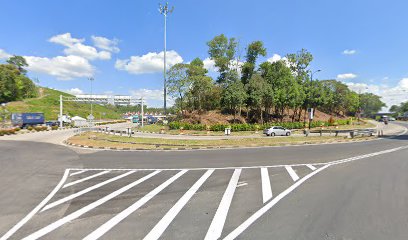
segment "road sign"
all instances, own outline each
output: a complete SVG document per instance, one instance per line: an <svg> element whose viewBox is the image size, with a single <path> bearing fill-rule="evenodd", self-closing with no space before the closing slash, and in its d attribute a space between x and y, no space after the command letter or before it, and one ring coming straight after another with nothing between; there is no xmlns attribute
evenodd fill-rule
<svg viewBox="0 0 408 240"><path fill-rule="evenodd" d="M89 120L94 120L94 116L91 114L86 118Z"/></svg>

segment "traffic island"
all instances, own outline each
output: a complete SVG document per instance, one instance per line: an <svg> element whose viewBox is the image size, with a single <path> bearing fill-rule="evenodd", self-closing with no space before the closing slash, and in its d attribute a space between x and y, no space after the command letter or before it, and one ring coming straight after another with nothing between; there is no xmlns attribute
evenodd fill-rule
<svg viewBox="0 0 408 240"><path fill-rule="evenodd" d="M375 136L364 136L352 139L341 136L314 136L304 137L300 136L282 137L246 138L237 139L201 140L179 139L150 138L136 137L131 138L123 136L108 135L96 132L87 132L73 136L64 142L69 145L80 147L97 149L120 150L183 150L206 149L240 148L262 147L277 146L303 145L314 144L323 144L347 142L364 141L376 138Z"/></svg>

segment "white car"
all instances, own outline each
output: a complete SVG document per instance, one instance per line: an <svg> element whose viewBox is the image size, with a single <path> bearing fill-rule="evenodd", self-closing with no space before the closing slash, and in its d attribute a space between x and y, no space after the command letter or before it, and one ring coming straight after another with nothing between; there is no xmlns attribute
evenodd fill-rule
<svg viewBox="0 0 408 240"><path fill-rule="evenodd" d="M291 130L283 128L284 127L278 126L272 126L272 127L265 129L263 133L267 135L268 136L273 136L277 135L286 136L290 136L291 134Z"/></svg>

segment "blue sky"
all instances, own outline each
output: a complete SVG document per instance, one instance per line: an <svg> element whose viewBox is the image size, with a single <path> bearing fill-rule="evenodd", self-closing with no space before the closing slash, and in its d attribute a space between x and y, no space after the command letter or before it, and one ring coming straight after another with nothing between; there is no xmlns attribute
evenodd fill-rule
<svg viewBox="0 0 408 240"><path fill-rule="evenodd" d="M168 48L170 65L181 61L188 62L197 57L204 59L208 58L206 42L221 33L238 38L243 58L246 45L255 40L263 40L269 54L259 61L275 59L305 48L315 56L311 69L322 69L315 77L321 79L340 79L357 91L369 91L384 96L383 100L389 105L408 100L408 62L404 59L408 52L408 38L406 12L408 1L350 0L296 0L234 1L230 0L214 1L173 0L169 2L176 7L168 19ZM95 77L94 92L101 93L144 95L152 106L161 106L162 73L163 29L163 18L157 11L159 1L143 0L134 1L80 0L61 1L39 0L2 1L0 40L0 61L4 61L10 54L25 56L30 64L29 76L39 79L41 85L67 91L86 93L90 91L89 76ZM211 60L205 63L211 69Z"/></svg>

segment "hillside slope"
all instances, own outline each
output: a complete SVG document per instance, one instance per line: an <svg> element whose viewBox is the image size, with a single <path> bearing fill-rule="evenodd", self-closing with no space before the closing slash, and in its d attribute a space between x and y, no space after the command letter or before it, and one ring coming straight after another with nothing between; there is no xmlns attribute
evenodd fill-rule
<svg viewBox="0 0 408 240"><path fill-rule="evenodd" d="M40 88L40 95L38 98L26 99L22 101L11 102L7 104L7 110L12 113L15 112L44 112L46 120L57 120L59 112L59 95L68 96L72 96L72 95L59 91L47 88ZM64 109L63 113L71 116L75 116L77 115L85 118L89 115L90 111L90 104L86 104L71 102L64 102ZM96 120L100 118L107 119L116 119L120 118L120 114L115 111L114 107L98 105L93 104L93 112ZM102 114L105 113L105 116Z"/></svg>

